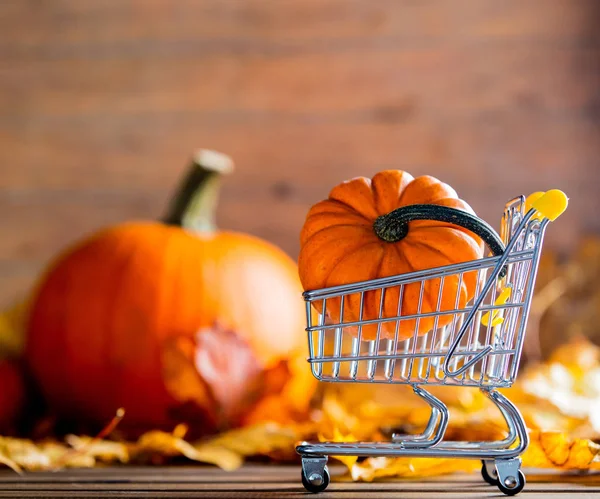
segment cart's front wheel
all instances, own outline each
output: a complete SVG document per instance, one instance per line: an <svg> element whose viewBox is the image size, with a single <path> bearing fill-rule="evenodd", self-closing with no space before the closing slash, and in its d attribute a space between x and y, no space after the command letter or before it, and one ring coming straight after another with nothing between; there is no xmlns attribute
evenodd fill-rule
<svg viewBox="0 0 600 499"><path fill-rule="evenodd" d="M525 476L521 470L518 470L517 476L510 476L506 477L504 481L498 480L497 485L500 491L506 495L511 496L515 495L522 491L526 483L526 479Z"/></svg>
<svg viewBox="0 0 600 499"><path fill-rule="evenodd" d="M496 472L494 461L489 461L489 467L486 461L482 460L482 464L481 473L484 480L486 482L490 485L494 486L498 486L499 483L497 471Z"/></svg>
<svg viewBox="0 0 600 499"><path fill-rule="evenodd" d="M330 482L330 475L327 466L325 466L322 473L316 472L312 472L307 478L302 470L302 483L305 488L308 492L317 493L324 491L328 486Z"/></svg>

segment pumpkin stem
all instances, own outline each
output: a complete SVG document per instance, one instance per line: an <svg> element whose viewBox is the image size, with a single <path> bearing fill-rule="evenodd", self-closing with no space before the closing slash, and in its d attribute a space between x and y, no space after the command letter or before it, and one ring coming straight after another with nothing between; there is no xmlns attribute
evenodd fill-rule
<svg viewBox="0 0 600 499"><path fill-rule="evenodd" d="M167 224L179 226L192 231L210 233L216 229L215 214L218 198L221 175L229 173L233 170L233 161L224 154L209 150L201 149L194 154L188 174L183 180L171 202L167 214L162 221Z"/></svg>
<svg viewBox="0 0 600 499"><path fill-rule="evenodd" d="M484 221L469 213L459 209L432 204L416 204L401 207L377 218L373 224L374 231L380 239L389 242L398 242L408 234L410 221L419 220L434 220L460 226L479 236L488 246L495 257L504 253L504 244L493 228Z"/></svg>

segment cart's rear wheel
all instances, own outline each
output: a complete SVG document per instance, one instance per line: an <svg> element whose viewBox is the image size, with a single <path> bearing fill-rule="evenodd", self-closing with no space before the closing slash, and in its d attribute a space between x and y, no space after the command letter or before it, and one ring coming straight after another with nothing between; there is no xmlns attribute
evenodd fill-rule
<svg viewBox="0 0 600 499"><path fill-rule="evenodd" d="M324 466L323 473L313 472L307 478L303 470L301 474L302 479L302 483L305 488L308 492L317 493L324 491L328 486L330 482L330 475L327 466Z"/></svg>
<svg viewBox="0 0 600 499"><path fill-rule="evenodd" d="M506 495L511 496L515 495L522 491L526 483L526 479L525 476L521 470L518 470L517 476L510 476L505 479L504 482L498 481L497 485L500 491Z"/></svg>
<svg viewBox="0 0 600 499"><path fill-rule="evenodd" d="M486 482L490 485L494 486L498 486L499 482L498 475L494 464L492 460L491 463L493 466L493 471L490 473L487 466L485 461L482 460L481 474L485 482Z"/></svg>

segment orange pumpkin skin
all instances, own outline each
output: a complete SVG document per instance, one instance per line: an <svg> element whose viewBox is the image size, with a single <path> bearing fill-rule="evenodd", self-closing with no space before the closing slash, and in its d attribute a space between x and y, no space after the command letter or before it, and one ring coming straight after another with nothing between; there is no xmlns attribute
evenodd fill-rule
<svg viewBox="0 0 600 499"><path fill-rule="evenodd" d="M381 171L372 178L358 177L342 183L331 190L329 198L318 203L310 209L301 232L301 246L299 258L299 274L304 290L312 290L400 274L482 258L484 246L480 238L461 227L440 221L418 220L409 222L408 235L397 242L387 242L379 238L372 227L376 219L400 207L417 204L435 204L474 213L468 204L460 199L453 188L431 176L414 177L406 172L395 170ZM403 286L401 312L403 316L435 311L440 297L440 311L451 310L457 307L456 297L459 291L459 277L449 276L444 279L440 296L440 279L429 280L424 284L422 306L418 309L421 283L414 283ZM451 322L452 314L439 317L437 324L433 318L408 319L399 321L398 336L401 340L411 337L416 332L420 335ZM363 320L378 319L381 291L368 291L364 295ZM394 317L398 316L399 287L387 288L384 298L382 317ZM460 283L459 307L463 307L476 291L476 273L466 273ZM343 322L359 321L360 295L354 294L345 297ZM326 314L333 323L340 323L340 299L327 299ZM380 334L382 338L395 339L396 323L392 321L381 325ZM370 340L377 338L377 325L362 326L361 337ZM322 304L316 301L314 307L321 313ZM350 328L356 334L356 328Z"/></svg>
<svg viewBox="0 0 600 499"><path fill-rule="evenodd" d="M257 370L269 369L305 344L303 305L298 300L301 288L295 263L278 248L250 235L223 231L205 235L196 235L178 227L150 222L122 224L102 231L82 242L59 258L42 280L32 305L26 347L28 363L51 407L61 415L100 425L111 419L117 408L124 407L127 412L120 429L136 433L153 428L169 428L189 416L197 429L204 433L212 431L219 422L220 415L249 397L256 387L244 378L244 366L229 365L229 372L213 372L217 361L207 366L206 355L226 354L234 365L237 354L230 343L217 344L209 354L196 348L198 335L218 323L235 332L236 339L248 345L252 358L244 353L244 361L257 362ZM179 343L190 346L181 357L193 367L188 377L165 382L165 364L171 347ZM205 387L206 393L184 400L191 385ZM235 378L231 386L226 387L228 378Z"/></svg>

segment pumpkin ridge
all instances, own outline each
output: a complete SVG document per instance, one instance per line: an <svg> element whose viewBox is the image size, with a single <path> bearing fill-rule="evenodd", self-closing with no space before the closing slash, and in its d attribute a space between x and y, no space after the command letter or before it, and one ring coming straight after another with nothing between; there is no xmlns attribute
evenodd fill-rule
<svg viewBox="0 0 600 499"><path fill-rule="evenodd" d="M373 198L373 203L377 214L379 215L381 214L379 208L381 197L378 192L377 188L374 187L372 181L371 183L371 190Z"/></svg>
<svg viewBox="0 0 600 499"><path fill-rule="evenodd" d="M398 245L395 245L397 251L400 257L403 258L407 265L411 270L412 273L417 270L417 266L412 263L406 252L402 253ZM423 306L426 301L430 310L436 310L429 299L428 294L424 289L423 296L423 301L421 304L421 310L423 310ZM420 285L424 286L427 284L422 284Z"/></svg>
<svg viewBox="0 0 600 499"><path fill-rule="evenodd" d="M347 206L354 211L360 214L368 220L373 220L378 216L377 209L374 203L372 184L371 179L366 177L355 177L355 178L337 185L329 192L328 200L333 201L337 201ZM361 200L365 205L359 204ZM350 194L349 190L354 191Z"/></svg>
<svg viewBox="0 0 600 499"><path fill-rule="evenodd" d="M358 222L354 224L370 226L372 225L372 221L368 220L360 214L355 212L351 213L350 212L343 214L338 213L334 211L323 211L308 216L305 221L308 222L322 216L340 216L355 217L362 220L359 224Z"/></svg>
<svg viewBox="0 0 600 499"><path fill-rule="evenodd" d="M383 250L375 271L373 278L377 278L381 277L381 271L385 257L387 252L385 246L381 245ZM373 317L379 317L379 304L381 300L383 292L381 289L375 290L375 297L379 297L371 303L377 308L373 311L374 313ZM382 310L383 315L385 315L385 295L384 297L384 306Z"/></svg>
<svg viewBox="0 0 600 499"><path fill-rule="evenodd" d="M458 234L466 235L468 237L476 244L479 246L484 242L477 235L467 229L458 226L454 226L452 224L448 225L438 225L424 226L416 228L415 230L421 231L421 230L425 231L436 230L434 231L444 230L448 230L456 232L458 236ZM410 241L425 245L429 247L434 247L429 245L425 242L418 238L414 237L414 240Z"/></svg>
<svg viewBox="0 0 600 499"><path fill-rule="evenodd" d="M404 263L410 270L412 272L415 270L412 264L408 260L405 256L398 244L392 244L392 246L396 252L399 259L404 261Z"/></svg>
<svg viewBox="0 0 600 499"><path fill-rule="evenodd" d="M440 256L445 260L448 261L448 264L457 263L448 257L448 255L435 246L431 245L424 241L420 240L411 240L411 244L416 246L420 246Z"/></svg>
<svg viewBox="0 0 600 499"><path fill-rule="evenodd" d="M301 280L306 289L318 289L322 288L330 275L331 269L349 252L353 252L359 249L366 244L374 241L364 237L357 237L355 229L346 227L340 228L339 227L329 232L322 231L305 244L298 258L298 267ZM341 247L333 254L327 252L326 249L333 241L337 241ZM302 273L300 269L307 268L320 268L318 274L312 273ZM339 232L347 232L344 234L336 234L336 230Z"/></svg>
<svg viewBox="0 0 600 499"><path fill-rule="evenodd" d="M356 215L364 219L369 223L371 219L348 204L344 202L334 198L327 198L313 207L309 213L307 219L313 216L319 215L323 213L328 213L339 214L335 212L319 211L317 209L315 213L311 213L314 208L319 208L323 205L333 205L338 207L346 211L350 215Z"/></svg>
<svg viewBox="0 0 600 499"><path fill-rule="evenodd" d="M417 270L416 268L404 252L403 253L398 245L394 245L393 247L394 247L398 255L399 259L402 259L406 265L410 270L410 272L414 272ZM427 300L428 305L433 309L431 303L427 297L427 293L423 293L424 300ZM421 309L422 307L423 309L423 303L422 305Z"/></svg>
<svg viewBox="0 0 600 499"><path fill-rule="evenodd" d="M458 262L453 262L447 255L437 248L426 243L422 241L413 241L413 245L424 247L433 252L441 256L446 260L449 265ZM437 310L437 298L436 300L435 307L433 303L429 298L431 294L427 293L426 294L428 297L428 303L432 310ZM457 288L457 293L460 293L461 295L465 285L463 281L460 291ZM442 289L442 294L444 291Z"/></svg>
<svg viewBox="0 0 600 499"><path fill-rule="evenodd" d="M401 206L408 206L414 204L437 204L442 199L460 199L454 189L449 185L435 177L428 175L424 175L415 178L405 187L400 196L399 202ZM434 186L439 190L444 191L436 194L434 198L428 200L420 194L418 199L408 203L406 201L407 196L413 196L413 189L425 190Z"/></svg>
<svg viewBox="0 0 600 499"><path fill-rule="evenodd" d="M371 229L371 226L367 224L363 225L352 224L348 223L342 224L333 224L322 228L312 234L306 239L303 242L303 244L307 244L316 236L320 234L324 231L329 230L333 228L348 227L363 227L366 229ZM375 242L377 241L372 241Z"/></svg>
<svg viewBox="0 0 600 499"><path fill-rule="evenodd" d="M402 250L398 244L394 244L393 247L395 250L399 259L403 261L404 265L408 268L411 273L417 270L410 260ZM421 310L426 303L428 305L430 310L434 310L428 297L428 293L423 292L423 301L421 305ZM403 296L402 301L404 302L400 304L400 316L404 315L403 311L405 307L405 299ZM415 318L408 322L414 324L414 330L416 331L418 327L417 321ZM418 283L414 283L405 285L404 284L405 290L404 292L406 296L406 289L411 286ZM415 311L412 313L416 313L417 304L415 304ZM412 332L409 337L413 337L414 331Z"/></svg>
<svg viewBox="0 0 600 499"><path fill-rule="evenodd" d="M407 172L393 169L395 170L384 170L374 175L372 179L372 188L374 195L376 208L379 215L385 214L399 207L398 201L403 190L415 178Z"/></svg>
<svg viewBox="0 0 600 499"><path fill-rule="evenodd" d="M416 246L421 246L419 247L425 248L429 251L434 253L438 255L448 262L449 263L453 263L444 252L443 252L438 248L427 243L423 241L412 241L412 244Z"/></svg>
<svg viewBox="0 0 600 499"><path fill-rule="evenodd" d="M457 261L450 259L447 254L446 254L438 248L422 240L416 240L416 237L414 241L412 239L411 244L427 248L428 251L431 251L438 255L442 257L446 260L449 265L457 263L462 263L466 260L461 260ZM463 279L460 292L462 294L463 290L468 293L468 288L464 289L466 285ZM448 227L447 229L456 230ZM428 304L433 305L433 303L431 302ZM469 259L465 261L470 261ZM437 301L436 304L437 308ZM439 228L436 229L439 230Z"/></svg>
<svg viewBox="0 0 600 499"><path fill-rule="evenodd" d="M359 250L362 249L367 246L376 244L380 245L379 241L370 241L372 242L367 242L364 244L356 247L352 250L345 254L332 268L326 280L330 278L329 277L339 266L341 264L347 259ZM325 287L331 286L330 285L330 284L326 284Z"/></svg>

